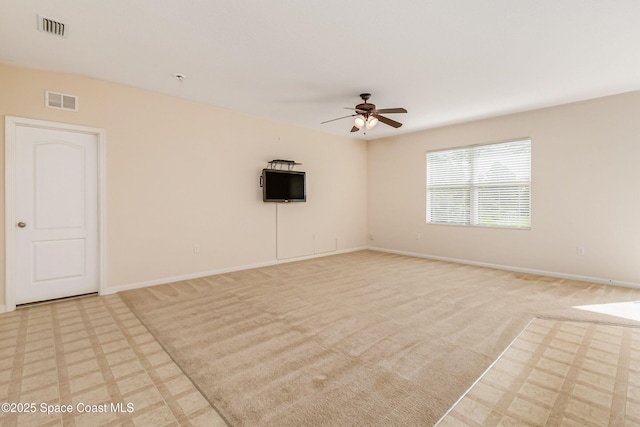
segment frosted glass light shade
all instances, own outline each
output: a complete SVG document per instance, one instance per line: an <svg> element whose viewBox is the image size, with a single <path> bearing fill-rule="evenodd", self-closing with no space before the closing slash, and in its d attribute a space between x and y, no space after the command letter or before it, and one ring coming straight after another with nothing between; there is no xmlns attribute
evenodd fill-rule
<svg viewBox="0 0 640 427"><path fill-rule="evenodd" d="M366 124L366 128L369 129L373 128L374 127L378 124L379 121L377 117L373 116L370 116L367 120Z"/></svg>

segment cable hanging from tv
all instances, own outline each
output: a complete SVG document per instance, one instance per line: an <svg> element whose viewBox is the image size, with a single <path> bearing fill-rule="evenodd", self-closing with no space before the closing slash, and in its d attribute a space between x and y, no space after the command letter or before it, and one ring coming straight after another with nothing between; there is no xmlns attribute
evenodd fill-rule
<svg viewBox="0 0 640 427"><path fill-rule="evenodd" d="M293 170L294 166L296 165L300 165L303 163L296 163L296 162L292 160L275 159L273 160L268 162L269 167L267 168L272 169L283 169L286 167L287 170Z"/></svg>

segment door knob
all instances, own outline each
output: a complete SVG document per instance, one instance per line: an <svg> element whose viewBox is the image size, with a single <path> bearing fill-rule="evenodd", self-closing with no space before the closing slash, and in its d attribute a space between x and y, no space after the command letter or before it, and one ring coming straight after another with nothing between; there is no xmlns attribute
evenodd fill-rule
<svg viewBox="0 0 640 427"><path fill-rule="evenodd" d="M20 222L16 225L18 225L18 227L22 228L26 227L26 223L24 222Z"/></svg>

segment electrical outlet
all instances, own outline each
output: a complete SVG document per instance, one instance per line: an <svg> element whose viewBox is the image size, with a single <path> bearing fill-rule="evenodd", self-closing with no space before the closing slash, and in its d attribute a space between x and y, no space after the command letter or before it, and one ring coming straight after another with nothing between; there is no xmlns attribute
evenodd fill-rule
<svg viewBox="0 0 640 427"><path fill-rule="evenodd" d="M580 246L576 248L576 251L578 256L584 256L585 254L585 248Z"/></svg>
<svg viewBox="0 0 640 427"><path fill-rule="evenodd" d="M415 239L418 240L422 239L421 238L421 233L416 233Z"/></svg>
<svg viewBox="0 0 640 427"><path fill-rule="evenodd" d="M200 246L198 245L194 245L193 248L193 253L199 253L200 251Z"/></svg>
<svg viewBox="0 0 640 427"><path fill-rule="evenodd" d="M374 235L375 234L371 233L369 235L369 240L374 240Z"/></svg>

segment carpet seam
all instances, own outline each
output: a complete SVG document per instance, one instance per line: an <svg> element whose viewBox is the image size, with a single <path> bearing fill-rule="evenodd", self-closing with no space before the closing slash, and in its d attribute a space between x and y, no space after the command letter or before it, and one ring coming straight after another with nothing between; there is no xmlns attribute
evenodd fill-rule
<svg viewBox="0 0 640 427"><path fill-rule="evenodd" d="M604 321L597 320L577 319L568 317L554 316L539 315L534 318L536 319L551 320L573 322L586 323L602 325L607 326L612 326L633 328L640 329L640 324L634 323L623 323Z"/></svg>
<svg viewBox="0 0 640 427"><path fill-rule="evenodd" d="M451 406L445 413L434 425L434 427L437 427L440 423L473 388L494 366L504 355L520 337L527 329L537 318L536 316L530 320L520 332L506 347L498 356L487 368L470 386Z"/></svg>
<svg viewBox="0 0 640 427"><path fill-rule="evenodd" d="M170 353L162 342L158 340L157 336L154 333L147 325L141 317L135 312L126 299L119 296L121 300L127 307L132 314L133 314L165 352L171 360L178 368L189 380L195 388L203 397L216 412L225 423L227 426L231 427L233 426L228 420L214 404L198 385L194 381L184 370L182 366L176 361L171 353Z"/></svg>
<svg viewBox="0 0 640 427"><path fill-rule="evenodd" d="M602 321L591 321L583 319L574 319L542 315L538 316L534 316L523 329L507 346L490 365L474 382L451 406L439 420L435 423L433 427L437 427L471 391L482 379L499 361L504 355L524 333L531 325L535 320L550 320L564 322L573 322L594 324L599 325L639 329L640 325L636 325Z"/></svg>

